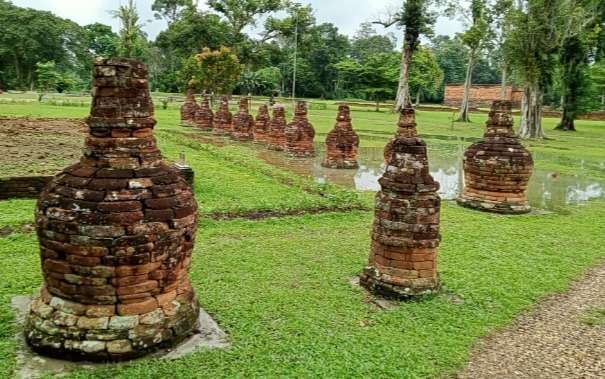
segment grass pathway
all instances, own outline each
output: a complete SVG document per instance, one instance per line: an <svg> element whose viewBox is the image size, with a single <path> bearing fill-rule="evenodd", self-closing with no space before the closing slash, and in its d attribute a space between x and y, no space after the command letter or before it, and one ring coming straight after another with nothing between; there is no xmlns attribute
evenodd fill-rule
<svg viewBox="0 0 605 379"><path fill-rule="evenodd" d="M521 314L513 325L491 336L479 344L468 365L460 374L458 378L546 378L602 378L605 372L605 263L590 270L584 278L573 284L568 292L552 296L538 305L534 311Z"/></svg>

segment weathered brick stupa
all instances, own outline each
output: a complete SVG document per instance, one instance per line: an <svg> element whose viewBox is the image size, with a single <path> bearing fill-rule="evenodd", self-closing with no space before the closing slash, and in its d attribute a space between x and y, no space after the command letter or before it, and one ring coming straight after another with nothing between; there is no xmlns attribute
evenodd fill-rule
<svg viewBox="0 0 605 379"><path fill-rule="evenodd" d="M220 100L219 109L214 115L213 128L213 133L219 135L230 135L233 129L232 122L232 114L229 110L229 100L227 96L222 96Z"/></svg>
<svg viewBox="0 0 605 379"><path fill-rule="evenodd" d="M296 103L295 114L293 120L285 129L286 143L285 151L289 156L298 157L311 157L315 156L314 141L315 131L312 125L308 120L307 115L308 113L306 104L303 100Z"/></svg>
<svg viewBox="0 0 605 379"><path fill-rule="evenodd" d="M269 124L269 131L267 141L267 146L269 150L283 151L285 147L286 143L285 130L286 126L285 111L283 106L279 105L275 105L273 108L273 116Z"/></svg>
<svg viewBox="0 0 605 379"><path fill-rule="evenodd" d="M40 246L44 284L38 297L34 298L27 319L25 335L31 347L41 353L73 359L102 360L122 360L142 355L160 346L170 345L190 334L197 326L199 307L188 276L196 230L196 202L187 183L172 166L163 162L153 134L153 107L149 92L146 68L137 61L125 59L106 59L95 62L94 69L92 110L86 122L89 128L84 155L79 163L67 168L55 177L41 194L36 211L36 225Z"/></svg>
<svg viewBox="0 0 605 379"><path fill-rule="evenodd" d="M528 184L533 168L533 160L530 152L521 144L512 127L511 101L494 101L488 119L484 138L470 146L465 152L463 162L465 185L464 190L457 200L461 205L486 211L509 214L518 214L530 212L530 208L526 194Z"/></svg>
<svg viewBox="0 0 605 379"><path fill-rule="evenodd" d="M338 113L335 127L328 134L326 138L326 156L322 163L324 167L339 169L354 169L358 168L357 155L359 144L359 137L352 128L349 105L344 104L339 104Z"/></svg>
<svg viewBox="0 0 605 379"><path fill-rule="evenodd" d="M429 173L426 145L424 141L417 137L414 110L408 108L401 111L397 135L387 145L385 149L388 154L386 171L379 181L381 189L377 194L369 264L360 275L360 284L372 292L388 297L405 298L436 292L440 286L436 266L436 257L439 243L440 199L438 195L439 183L434 180Z"/></svg>
<svg viewBox="0 0 605 379"><path fill-rule="evenodd" d="M180 111L181 115L181 125L188 127L193 126L195 122L195 116L198 109L198 105L196 102L193 90L194 89L188 88L185 101L181 107Z"/></svg>
<svg viewBox="0 0 605 379"><path fill-rule="evenodd" d="M270 117L267 104L262 104L259 108L256 118L253 133L254 141L260 143L266 143L268 139L269 128L270 122Z"/></svg>
<svg viewBox="0 0 605 379"><path fill-rule="evenodd" d="M254 123L254 118L250 115L249 110L249 100L246 96L241 96L239 102L239 109L237 114L234 118L233 125L233 131L231 135L232 139L242 141L251 140L253 139Z"/></svg>
<svg viewBox="0 0 605 379"><path fill-rule="evenodd" d="M195 115L195 126L200 129L204 130L209 131L213 129L213 123L214 115L210 106L208 94L204 94L201 101L199 106Z"/></svg>

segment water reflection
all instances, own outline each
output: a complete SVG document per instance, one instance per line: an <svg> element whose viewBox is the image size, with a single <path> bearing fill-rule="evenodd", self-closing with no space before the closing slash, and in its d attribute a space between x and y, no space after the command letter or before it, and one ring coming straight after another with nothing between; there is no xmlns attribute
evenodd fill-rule
<svg viewBox="0 0 605 379"><path fill-rule="evenodd" d="M318 182L322 183L329 182L363 191L376 191L380 189L378 181L385 169L382 148L375 148L363 147L359 149L358 159L360 167L356 170L340 170L324 168L320 165L325 152L323 145L317 144L316 148L319 155L315 158L305 159L292 159L279 152L267 151L261 148L259 152L260 157L269 163L294 172L300 175L311 176ZM528 194L530 203L533 207L550 210L555 210L567 205L584 203L589 200L599 198L605 198L605 183L594 180L581 179L571 176L559 175L543 171L535 171L529 183ZM463 187L462 164L462 157L464 149L469 142L464 142L447 150L429 148L430 171L433 176L441 185L440 194L443 199L455 199Z"/></svg>

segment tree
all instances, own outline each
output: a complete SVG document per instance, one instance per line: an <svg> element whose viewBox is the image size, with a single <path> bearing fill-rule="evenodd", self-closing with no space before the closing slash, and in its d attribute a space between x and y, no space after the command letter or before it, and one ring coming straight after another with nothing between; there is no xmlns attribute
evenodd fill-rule
<svg viewBox="0 0 605 379"><path fill-rule="evenodd" d="M397 53L383 53L368 58L367 62L362 64L352 59L346 59L335 65L337 69L342 83L345 88L356 92L363 95L367 99L376 101L376 111L378 111L380 101L394 97L400 69L400 59Z"/></svg>
<svg viewBox="0 0 605 379"><path fill-rule="evenodd" d="M428 48L419 47L413 57L410 69L410 91L416 94L416 106L418 106L422 95L426 94L434 96L436 92L441 86L443 82L444 75L433 53Z"/></svg>
<svg viewBox="0 0 605 379"><path fill-rule="evenodd" d="M273 95L278 89L281 78L279 69L274 67L270 67L255 71L247 71L242 74L237 85L240 89L240 93L244 95L248 94L259 95L259 94L266 95Z"/></svg>
<svg viewBox="0 0 605 379"><path fill-rule="evenodd" d="M409 71L413 54L420 42L420 38L421 34L430 35L432 32L431 28L437 17L429 9L433 1L429 0L405 0L400 11L392 15L385 21L376 21L376 23L381 24L386 27L396 24L404 29L404 44L401 62L400 76L395 107L396 112L411 105L409 89Z"/></svg>
<svg viewBox="0 0 605 379"><path fill-rule="evenodd" d="M55 61L50 61L48 62L38 62L36 65L37 89L41 92L55 91L57 87L58 82L60 81L61 77L60 73L57 71Z"/></svg>
<svg viewBox="0 0 605 379"><path fill-rule="evenodd" d="M187 85L194 88L217 94L231 94L239 80L242 69L242 67L237 56L227 47L222 47L217 50L212 50L208 48L203 48L201 52L193 57L187 60L181 73L181 77L185 77L189 79Z"/></svg>
<svg viewBox="0 0 605 379"><path fill-rule="evenodd" d="M519 135L523 138L545 138L541 120L544 92L551 85L556 59L556 53L560 45L559 27L562 23L562 19L567 15L566 0L525 0L519 2L521 7L510 12L511 21L511 27L506 36L505 49L508 64L512 66L513 72L517 78L523 85L524 94L522 100L521 119Z"/></svg>
<svg viewBox="0 0 605 379"><path fill-rule="evenodd" d="M190 9L194 8L193 0L154 0L151 8L155 13L156 20L157 19L165 18L169 25L177 20L180 14L183 9Z"/></svg>
<svg viewBox="0 0 605 379"><path fill-rule="evenodd" d="M233 40L231 28L217 15L188 8L179 13L179 18L169 24L168 28L158 34L154 43L158 50L158 69L157 76L153 78L155 83L161 91L174 91L187 86L182 82L177 83L176 73L183 69L182 63L205 46L211 49L218 49L222 46L231 46Z"/></svg>
<svg viewBox="0 0 605 379"><path fill-rule="evenodd" d="M378 35L375 29L373 28L371 23L362 23L359 30L353 39L351 49L351 56L361 62L365 62L370 57L377 54L386 53L391 53L395 48L396 39L394 35Z"/></svg>
<svg viewBox="0 0 605 379"><path fill-rule="evenodd" d="M91 61L86 40L86 31L74 22L56 17L52 13L28 8L20 8L6 1L0 0L0 85L11 88L33 88L36 82L37 63L54 61L57 68L63 71L75 71L81 78L89 76L90 71L86 72L86 66Z"/></svg>
<svg viewBox="0 0 605 379"><path fill-rule="evenodd" d="M117 55L119 40L119 36L113 32L110 26L98 23L83 26L87 33L88 47L91 53L95 57L111 57Z"/></svg>
<svg viewBox="0 0 605 379"><path fill-rule="evenodd" d="M601 110L605 111L605 59L595 64L590 68L590 74L591 80L597 91L600 97L600 104Z"/></svg>
<svg viewBox="0 0 605 379"><path fill-rule="evenodd" d="M485 40L489 32L489 23L486 16L486 0L471 0L470 5L469 16L471 24L469 28L462 34L462 40L468 51L463 97L457 121L462 122L470 122L469 111L469 99L472 82L473 67L477 59L477 55Z"/></svg>
<svg viewBox="0 0 605 379"><path fill-rule="evenodd" d="M115 18L119 19L121 25L118 49L119 56L120 55L127 58L135 58L143 60L148 52L148 47L145 35L142 29L143 25L139 23L139 16L134 0L128 0L127 5L120 6L117 11L113 11L112 13Z"/></svg>
<svg viewBox="0 0 605 379"><path fill-rule="evenodd" d="M604 32L601 26L605 21L605 2L596 0L577 0L573 12L568 15L564 30L559 54L560 76L561 90L562 117L555 129L567 131L575 131L575 119L582 110L581 98L589 92L590 86L588 66L591 53L598 47L599 35Z"/></svg>
<svg viewBox="0 0 605 379"><path fill-rule="evenodd" d="M256 17L281 9L283 5L281 0L208 0L208 5L217 12L223 15L231 26L236 35L241 35L243 29L249 25L254 26Z"/></svg>

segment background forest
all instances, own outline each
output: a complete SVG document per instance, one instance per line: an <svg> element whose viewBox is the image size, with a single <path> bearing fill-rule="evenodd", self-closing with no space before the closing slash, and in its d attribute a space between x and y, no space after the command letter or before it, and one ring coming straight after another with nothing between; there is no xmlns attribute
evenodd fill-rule
<svg viewBox="0 0 605 379"><path fill-rule="evenodd" d="M123 28L116 34L109 26L98 23L82 26L44 11L18 7L5 0L0 0L0 89L51 91L84 91L89 89L91 64L94 56L132 56L143 60L150 67L153 91L182 93L188 85L224 93L291 96L294 89L296 96L335 99L392 100L396 97L402 62L402 52L397 37L417 26L418 37L409 69L409 95L414 102L442 102L444 83L510 84L525 85L530 79L540 83L546 105L558 108L573 100L575 113L601 109L605 100L605 39L603 29L605 6L599 1L508 1L405 1L402 12L385 15L385 20L371 20L360 25L353 38L342 34L336 25L316 22L312 6L279 0L209 0L210 11L201 11L194 0L156 0L152 7L158 18L164 18L169 26L153 40L148 40L134 2L130 2L111 12L120 22ZM438 14L463 20L466 30L454 36L433 35L433 25ZM525 33L520 26L529 24L532 8L552 10L543 20L544 40L538 34ZM422 13L416 25L406 17L406 4L420 6ZM536 52L537 61L531 61L525 43L541 50ZM377 23L393 26L387 34L378 34ZM253 26L259 33L246 33Z"/></svg>

